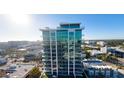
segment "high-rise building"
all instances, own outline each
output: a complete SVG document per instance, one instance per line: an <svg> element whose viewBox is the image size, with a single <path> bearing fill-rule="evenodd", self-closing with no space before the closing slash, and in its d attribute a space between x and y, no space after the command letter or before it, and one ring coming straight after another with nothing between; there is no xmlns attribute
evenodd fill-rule
<svg viewBox="0 0 124 93"><path fill-rule="evenodd" d="M55 29L46 28L44 29L39 29L42 31L43 41L43 56L42 60L44 64L44 68L47 75L53 77L83 77L83 70L82 72L83 67L81 63L82 55L81 47L82 41L82 30L85 29L80 27L80 23L61 23L60 26Z"/></svg>

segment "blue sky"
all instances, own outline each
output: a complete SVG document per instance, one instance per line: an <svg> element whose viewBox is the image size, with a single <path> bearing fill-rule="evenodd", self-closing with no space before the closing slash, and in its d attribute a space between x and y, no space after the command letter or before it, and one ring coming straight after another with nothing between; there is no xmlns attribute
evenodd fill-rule
<svg viewBox="0 0 124 93"><path fill-rule="evenodd" d="M0 41L8 41L15 40L13 41L20 40L28 40L32 41L37 40L41 40L40 35L41 37L41 31L40 33L39 28L49 27L51 28L55 28L60 25L59 24L59 23L64 22L81 22L83 27L84 26L85 26L85 30L83 30L84 38L87 39L124 39L124 15L110 14L100 14L102 15L96 14L58 14L48 14L46 15L40 14L26 15L26 16L18 14L19 15L13 14L12 16L8 15L0 15Z"/></svg>

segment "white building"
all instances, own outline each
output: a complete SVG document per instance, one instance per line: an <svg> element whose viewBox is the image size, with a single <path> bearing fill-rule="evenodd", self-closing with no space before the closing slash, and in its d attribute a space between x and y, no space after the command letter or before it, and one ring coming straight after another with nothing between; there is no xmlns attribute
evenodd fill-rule
<svg viewBox="0 0 124 93"><path fill-rule="evenodd" d="M101 47L100 50L102 53L107 53L107 46L103 47Z"/></svg>
<svg viewBox="0 0 124 93"><path fill-rule="evenodd" d="M105 42L103 41L98 41L97 44L101 46L105 46Z"/></svg>
<svg viewBox="0 0 124 93"><path fill-rule="evenodd" d="M97 50L89 50L89 51L91 55L91 56L100 55L98 54L103 54L101 51Z"/></svg>
<svg viewBox="0 0 124 93"><path fill-rule="evenodd" d="M104 77L108 78L113 77L117 77L117 70L112 68L112 67L106 64L100 60L96 59L86 59L82 61L84 62L83 63L85 71L87 71L88 76L91 77Z"/></svg>

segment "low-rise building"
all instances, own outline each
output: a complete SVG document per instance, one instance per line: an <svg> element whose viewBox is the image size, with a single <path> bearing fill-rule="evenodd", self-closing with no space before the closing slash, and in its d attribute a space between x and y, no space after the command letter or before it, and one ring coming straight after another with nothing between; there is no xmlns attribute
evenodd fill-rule
<svg viewBox="0 0 124 93"><path fill-rule="evenodd" d="M0 58L0 66L3 65L5 65L7 63L6 59L2 58Z"/></svg>
<svg viewBox="0 0 124 93"><path fill-rule="evenodd" d="M98 40L97 45L104 46L105 46L105 42L103 41L99 41Z"/></svg>
<svg viewBox="0 0 124 93"><path fill-rule="evenodd" d="M34 60L36 56L33 54L28 54L24 56L24 61L26 62L33 61Z"/></svg>
<svg viewBox="0 0 124 93"><path fill-rule="evenodd" d="M104 53L98 50L91 50L87 51L90 52L91 56L95 56L100 54L104 54Z"/></svg>
<svg viewBox="0 0 124 93"><path fill-rule="evenodd" d="M107 53L107 46L103 46L105 47L101 47L100 50L102 53Z"/></svg>
<svg viewBox="0 0 124 93"><path fill-rule="evenodd" d="M104 78L102 77L108 78L113 77L117 77L117 73L118 74L116 69L114 69L110 66L104 63L100 60L96 59L87 59L83 60L84 69L86 72L88 76L89 77L93 77Z"/></svg>
<svg viewBox="0 0 124 93"><path fill-rule="evenodd" d="M12 73L8 74L8 77L11 78L22 78L26 77L26 75L30 72L28 71L32 71L30 70L36 65L30 64L19 64L18 66L17 64L15 70L17 70Z"/></svg>
<svg viewBox="0 0 124 93"><path fill-rule="evenodd" d="M109 52L113 55L117 57L124 58L124 50L117 48L109 48L108 51Z"/></svg>
<svg viewBox="0 0 124 93"><path fill-rule="evenodd" d="M85 40L84 43L88 45L96 45L96 41L94 40Z"/></svg>

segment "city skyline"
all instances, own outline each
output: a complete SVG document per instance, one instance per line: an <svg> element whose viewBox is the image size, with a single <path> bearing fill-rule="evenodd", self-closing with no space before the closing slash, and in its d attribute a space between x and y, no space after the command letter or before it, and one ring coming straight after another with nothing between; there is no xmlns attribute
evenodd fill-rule
<svg viewBox="0 0 124 93"><path fill-rule="evenodd" d="M83 31L84 37L84 39L124 39L124 28L123 23L124 25L124 18L123 20L124 15L122 14L35 14L31 15L17 14L14 14L10 15L0 15L0 42L11 41L19 41L23 40L32 41L41 40L41 35L39 29L45 27L56 28L56 25L57 27L59 23L66 22L73 23L78 22L85 26L85 30Z"/></svg>

